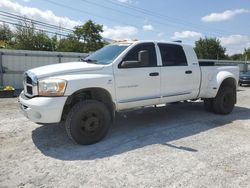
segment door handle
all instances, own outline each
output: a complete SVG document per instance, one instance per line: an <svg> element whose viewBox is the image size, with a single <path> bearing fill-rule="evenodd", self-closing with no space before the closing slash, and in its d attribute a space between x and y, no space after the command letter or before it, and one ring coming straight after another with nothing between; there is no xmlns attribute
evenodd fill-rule
<svg viewBox="0 0 250 188"><path fill-rule="evenodd" d="M192 70L188 70L184 72L186 73L184 74L192 74Z"/></svg>
<svg viewBox="0 0 250 188"><path fill-rule="evenodd" d="M159 76L159 73L157 72L153 72L148 74L150 75L148 76Z"/></svg>

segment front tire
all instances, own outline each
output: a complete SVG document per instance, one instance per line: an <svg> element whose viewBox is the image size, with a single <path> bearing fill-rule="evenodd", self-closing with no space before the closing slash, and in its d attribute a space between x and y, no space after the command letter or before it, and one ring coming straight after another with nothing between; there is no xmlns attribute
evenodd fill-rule
<svg viewBox="0 0 250 188"><path fill-rule="evenodd" d="M206 111L210 112L214 112L213 105L213 100L215 99L211 98L206 98L208 99L204 99L204 107Z"/></svg>
<svg viewBox="0 0 250 188"><path fill-rule="evenodd" d="M220 114L227 114L231 113L234 107L236 100L236 92L234 88L233 87L229 87L223 86L225 87L220 88L216 96L213 101L213 109L215 113Z"/></svg>
<svg viewBox="0 0 250 188"><path fill-rule="evenodd" d="M85 145L93 144L103 139L106 135L110 127L110 120L111 120L109 111L107 107L102 103L98 101L92 100L89 100L85 101L79 102L73 106L68 115L65 124L66 130L68 135L74 142L78 144Z"/></svg>

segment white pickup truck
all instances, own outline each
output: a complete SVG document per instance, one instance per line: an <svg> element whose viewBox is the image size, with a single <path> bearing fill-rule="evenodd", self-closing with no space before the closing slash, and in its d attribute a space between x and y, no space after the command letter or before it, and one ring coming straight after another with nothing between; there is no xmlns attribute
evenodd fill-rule
<svg viewBox="0 0 250 188"><path fill-rule="evenodd" d="M53 123L64 122L69 137L78 144L92 144L97 142L104 138L107 133L116 113L141 107L170 103L180 101L200 99L204 100L205 109L220 114L229 114L233 109L236 102L236 91L239 75L239 71L238 67L226 66L207 66L199 65L197 57L192 47L184 44L178 43L147 41L135 41L110 44L90 55L81 62L74 62L57 64L45 66L29 70L24 75L24 90L19 97L20 104L23 114L32 121L39 123Z"/></svg>

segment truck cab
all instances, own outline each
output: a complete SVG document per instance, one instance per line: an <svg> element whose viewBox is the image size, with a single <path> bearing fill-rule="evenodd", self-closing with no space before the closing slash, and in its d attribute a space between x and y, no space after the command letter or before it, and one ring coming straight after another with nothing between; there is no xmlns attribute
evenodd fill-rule
<svg viewBox="0 0 250 188"><path fill-rule="evenodd" d="M171 102L193 98L197 97L199 91L200 73L198 61L194 52L190 53L187 46L173 43L144 42L142 43L131 45L119 58L113 66L115 81L116 79L116 88L118 109L124 109L136 107L139 105L148 105Z"/></svg>

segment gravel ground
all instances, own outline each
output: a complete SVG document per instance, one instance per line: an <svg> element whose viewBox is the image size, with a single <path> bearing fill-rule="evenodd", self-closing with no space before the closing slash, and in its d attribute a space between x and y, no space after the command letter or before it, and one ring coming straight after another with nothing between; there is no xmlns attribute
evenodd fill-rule
<svg viewBox="0 0 250 188"><path fill-rule="evenodd" d="M250 87L239 88L237 105L232 114L225 116L217 115L203 111L203 103L198 102L174 104L159 108L152 108L128 113L120 117L104 140L94 145L88 146L81 146L73 144L67 137L64 127L55 124L47 125L39 125L31 122L19 113L17 98L0 100L0 187L104 187L224 187L250 187Z"/></svg>

